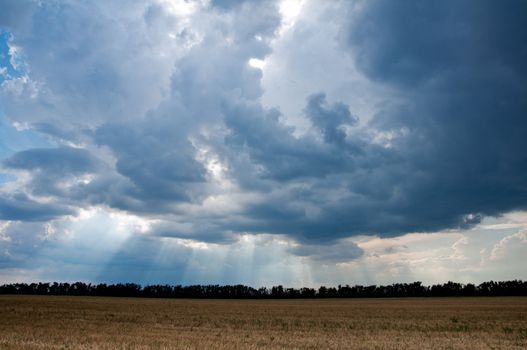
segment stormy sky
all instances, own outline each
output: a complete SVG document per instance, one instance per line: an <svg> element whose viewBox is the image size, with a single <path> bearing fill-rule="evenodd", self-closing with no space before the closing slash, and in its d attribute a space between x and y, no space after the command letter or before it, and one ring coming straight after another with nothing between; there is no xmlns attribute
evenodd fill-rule
<svg viewBox="0 0 527 350"><path fill-rule="evenodd" d="M481 280L527 279L527 1L301 0L259 1L206 0L69 1L0 0L0 280L5 281L71 281L160 283L242 283L252 285L300 285L410 282L480 282Z"/></svg>

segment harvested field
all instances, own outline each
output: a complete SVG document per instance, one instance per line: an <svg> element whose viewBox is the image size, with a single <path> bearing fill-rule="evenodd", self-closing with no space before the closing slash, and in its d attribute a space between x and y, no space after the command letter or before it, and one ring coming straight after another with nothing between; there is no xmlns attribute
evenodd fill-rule
<svg viewBox="0 0 527 350"><path fill-rule="evenodd" d="M138 299L91 297L35 296L0 296L0 349L261 349L503 349L527 349L527 298L518 297L498 298L327 299L323 300L206 300L184 299Z"/></svg>

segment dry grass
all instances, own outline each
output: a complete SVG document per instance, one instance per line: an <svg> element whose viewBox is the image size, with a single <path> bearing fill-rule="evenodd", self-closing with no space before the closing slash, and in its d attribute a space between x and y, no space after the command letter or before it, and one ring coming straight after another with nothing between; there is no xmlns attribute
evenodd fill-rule
<svg viewBox="0 0 527 350"><path fill-rule="evenodd" d="M0 349L258 349L453 349L527 349L527 298L469 298L313 300L175 300L74 297L0 296Z"/></svg>

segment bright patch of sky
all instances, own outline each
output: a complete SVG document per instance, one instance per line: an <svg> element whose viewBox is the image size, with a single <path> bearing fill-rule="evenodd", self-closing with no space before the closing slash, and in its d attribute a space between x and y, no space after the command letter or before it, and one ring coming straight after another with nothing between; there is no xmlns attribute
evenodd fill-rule
<svg viewBox="0 0 527 350"><path fill-rule="evenodd" d="M527 214L519 212L509 214L499 219L487 219L470 230L457 230L433 233L414 233L391 238L372 236L360 236L352 239L365 253L359 257L346 256L347 239L334 245L318 247L318 258L296 255L297 243L284 236L262 235L242 235L229 245L210 243L167 237L159 239L150 235L150 223L139 217L97 209L80 211L77 217L55 221L35 230L38 226L24 226L19 223L3 224L0 228L0 240L4 245L4 272L0 276L6 282L19 280L19 276L32 276L28 281L48 280L121 282L132 281L145 284L172 282L187 284L208 283L242 283L256 287L281 284L295 287L344 284L380 284L419 281L430 284L453 280L466 283L476 283L488 280L514 279L522 276L524 268L515 263L527 248ZM23 265L16 264L18 276L9 274L15 261L26 261ZM31 257L25 255L20 245L32 245ZM36 231L35 237L23 231L30 228Z"/></svg>

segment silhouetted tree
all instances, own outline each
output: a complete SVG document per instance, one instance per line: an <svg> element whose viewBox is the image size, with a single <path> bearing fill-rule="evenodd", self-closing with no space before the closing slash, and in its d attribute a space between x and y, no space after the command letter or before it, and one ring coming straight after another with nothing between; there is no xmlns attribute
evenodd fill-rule
<svg viewBox="0 0 527 350"><path fill-rule="evenodd" d="M342 298L385 297L421 297L444 296L452 297L461 296L527 296L527 283L519 280L497 282L493 281L484 282L477 286L473 284L463 284L450 281L446 283L429 286L423 286L421 282L405 283L399 283L383 286L364 286L356 285L352 287L348 285L335 287L320 286L317 290L310 288L285 288L281 285L270 288L262 287L258 289L242 285L192 285L188 286L150 285L143 287L135 283L117 284L87 284L83 282L67 283L21 283L5 284L0 287L0 294L56 295L142 297L159 298Z"/></svg>

